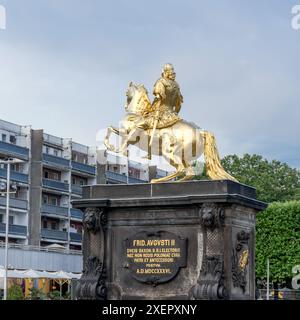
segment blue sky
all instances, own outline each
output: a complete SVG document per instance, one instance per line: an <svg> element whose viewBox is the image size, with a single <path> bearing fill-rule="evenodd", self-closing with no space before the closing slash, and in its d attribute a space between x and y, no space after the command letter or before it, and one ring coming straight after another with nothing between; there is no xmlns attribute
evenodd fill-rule
<svg viewBox="0 0 300 320"><path fill-rule="evenodd" d="M184 98L181 114L184 119L194 121L201 127L215 133L221 155L231 154L258 153L269 159L278 159L300 169L300 62L300 32L291 28L291 9L298 1L264 0L241 1L233 0L206 1L150 0L111 1L91 0L0 0L0 4L7 8L7 30L0 30L0 119L22 124L31 124L35 129L44 128L46 132L65 137L70 137L79 142L95 146L96 131L111 124L117 125L124 113L125 93L129 82L143 83L151 94L154 82L160 75L162 65L167 61L174 64Z"/></svg>

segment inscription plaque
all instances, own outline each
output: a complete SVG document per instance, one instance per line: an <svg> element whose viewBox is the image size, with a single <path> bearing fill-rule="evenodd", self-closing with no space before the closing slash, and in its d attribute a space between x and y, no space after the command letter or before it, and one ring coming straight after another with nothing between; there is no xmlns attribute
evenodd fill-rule
<svg viewBox="0 0 300 320"><path fill-rule="evenodd" d="M125 256L127 261L124 267L128 267L133 278L141 282L155 285L169 281L176 276L180 268L186 267L187 253L187 239L170 232L164 231L152 232L142 231L125 240Z"/></svg>

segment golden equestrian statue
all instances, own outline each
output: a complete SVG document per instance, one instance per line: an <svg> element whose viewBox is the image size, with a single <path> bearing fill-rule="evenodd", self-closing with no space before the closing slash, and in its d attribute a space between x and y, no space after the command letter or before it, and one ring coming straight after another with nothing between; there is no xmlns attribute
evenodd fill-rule
<svg viewBox="0 0 300 320"><path fill-rule="evenodd" d="M237 180L226 172L221 165L219 154L216 146L216 142L213 134L200 128L193 123L188 122L180 118L178 114L180 111L183 100L178 83L175 80L176 74L172 65L168 63L164 65L161 78L157 80L154 86L154 99L153 103L150 102L147 91L143 85L136 85L131 82L127 91L127 103L125 107L126 115L121 121L118 129L111 126L107 129L107 133L104 142L108 150L124 154L127 154L127 149L129 145L135 145L140 149L147 152L149 160L154 155L163 156L177 171L167 176L157 179L153 179L150 183L155 183L168 181L177 178L177 181L192 180L196 174L191 163L200 157L204 153L206 168L206 173L211 179L216 180L228 179L235 181ZM121 144L119 149L114 146L109 142L112 132L121 138Z"/></svg>

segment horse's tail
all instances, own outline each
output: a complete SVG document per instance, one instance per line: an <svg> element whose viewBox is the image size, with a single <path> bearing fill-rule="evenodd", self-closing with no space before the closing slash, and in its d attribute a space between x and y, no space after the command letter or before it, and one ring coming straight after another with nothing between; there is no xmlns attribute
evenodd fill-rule
<svg viewBox="0 0 300 320"><path fill-rule="evenodd" d="M202 131L201 134L203 136L204 140L204 153L206 169L206 175L213 180L221 180L226 179L238 182L236 179L225 171L221 163L219 154L217 149L216 142L214 135L211 133L206 131Z"/></svg>

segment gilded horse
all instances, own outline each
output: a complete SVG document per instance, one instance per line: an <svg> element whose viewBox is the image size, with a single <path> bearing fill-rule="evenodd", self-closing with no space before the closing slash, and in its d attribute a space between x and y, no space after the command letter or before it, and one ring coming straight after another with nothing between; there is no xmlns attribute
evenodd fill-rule
<svg viewBox="0 0 300 320"><path fill-rule="evenodd" d="M213 180L220 180L227 179L235 181L237 180L226 172L221 165L219 154L216 146L216 142L213 134L200 128L193 123L188 122L184 120L180 120L174 124L166 128L156 129L154 133L151 128L149 129L142 128L139 124L143 123L143 119L150 116L154 112L146 90L143 85L137 85L130 83L127 93L127 103L125 107L126 115L120 124L120 128L108 127L106 136L104 142L108 150L125 154L127 149L128 145L134 145L148 153L149 157L153 155L163 156L175 169L175 172L167 176L160 178L151 180L151 183L155 183L168 181L177 178L177 181L192 180L196 174L191 163L200 157L204 153L206 168L206 174ZM117 149L109 141L112 132L121 138L121 147ZM153 134L152 144L149 143Z"/></svg>

